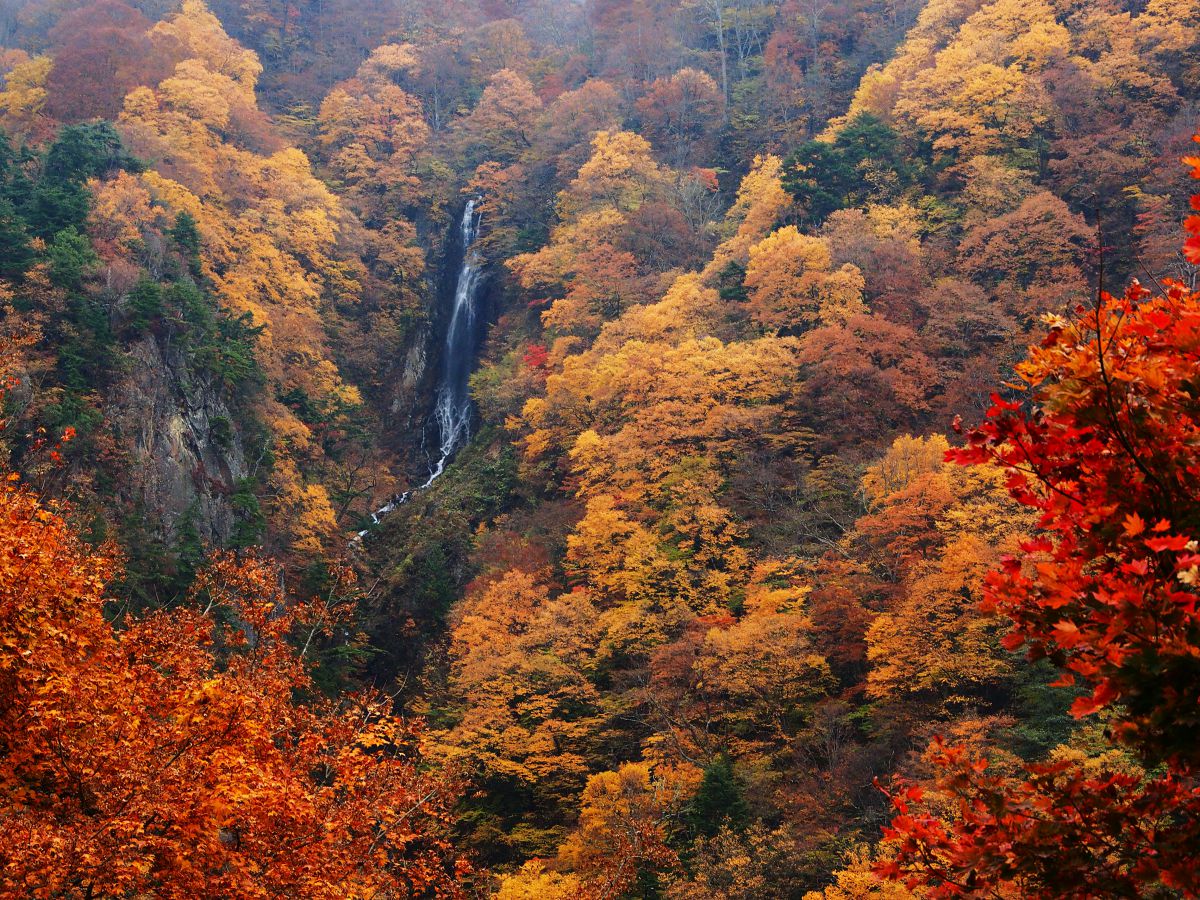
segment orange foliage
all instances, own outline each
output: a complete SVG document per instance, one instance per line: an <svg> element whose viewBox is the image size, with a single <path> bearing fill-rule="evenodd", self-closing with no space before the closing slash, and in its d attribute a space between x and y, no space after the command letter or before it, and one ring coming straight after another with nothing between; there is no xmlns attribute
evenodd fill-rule
<svg viewBox="0 0 1200 900"><path fill-rule="evenodd" d="M828 246L822 238L803 235L792 225L772 233L752 247L746 271L745 284L749 292L749 311L752 319L767 328L805 331L816 324L842 324L852 316L865 312L862 295L865 282L857 267L847 263L834 271Z"/></svg>
<svg viewBox="0 0 1200 900"><path fill-rule="evenodd" d="M419 726L392 719L385 699L362 694L333 703L314 695L304 654L295 650L288 636L333 627L329 605L295 604L281 593L276 569L264 560L218 557L200 577L189 606L114 628L105 618L106 585L118 572L109 553L86 550L59 515L10 481L0 493L0 814L8 838L0 854L0 891L15 896L135 895L161 897L263 897L456 896L462 867L442 837L456 790L452 782L418 771Z"/></svg>
<svg viewBox="0 0 1200 900"><path fill-rule="evenodd" d="M345 259L342 244L361 235L356 222L332 192L314 176L308 158L296 148L276 149L280 141L260 119L253 91L261 66L254 54L237 46L199 0L187 0L182 11L156 26L152 33L190 53L156 88L140 87L129 94L117 126L134 152L157 162L155 169L98 186L96 236L122 245L148 229L165 230L181 212L192 216L199 232L201 271L224 308L262 327L256 356L270 387L258 400L259 412L271 431L277 456L272 475L271 517L295 554L328 554L338 539L338 519L324 478L329 468L323 445L327 432L342 426L363 404L358 388L348 383L332 359L329 297L356 304L371 285L361 262ZM380 100L364 97L376 130L363 129L353 110L326 111L326 136L337 145L348 128L380 147L380 164L401 168L426 132L411 104L397 89L383 85ZM380 268L415 276L423 269L422 255L411 248L415 234L401 219L375 235L371 244ZM369 318L385 346L398 311L382 303ZM310 412L302 416L278 397L298 397ZM362 341L364 353L375 349L343 322L347 342Z"/></svg>

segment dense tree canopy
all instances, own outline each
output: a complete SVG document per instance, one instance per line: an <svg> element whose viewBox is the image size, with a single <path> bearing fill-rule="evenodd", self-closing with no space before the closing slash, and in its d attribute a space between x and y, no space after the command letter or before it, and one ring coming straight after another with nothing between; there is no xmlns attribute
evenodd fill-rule
<svg viewBox="0 0 1200 900"><path fill-rule="evenodd" d="M336 704L313 697L304 658L290 643L289 634L335 628L346 597L298 605L281 596L273 567L258 559L215 558L196 581L190 606L151 616L118 630L104 616L108 584L118 572L110 556L86 549L60 516L9 479L0 496L0 617L4 635L0 660L1 817L9 834L0 884L13 896L110 896L133 892L158 896L357 896L383 891L398 897L455 896L461 868L444 838L454 783L422 774L414 757L420 733L392 718L381 698L361 695Z"/></svg>
<svg viewBox="0 0 1200 900"><path fill-rule="evenodd" d="M0 16L0 472L0 725L0 891L23 896L276 896L771 900L964 896L1196 897L1197 842L1194 413L1200 218L1181 156L1197 171L1200 11L1195 0L414 0L14 0Z"/></svg>

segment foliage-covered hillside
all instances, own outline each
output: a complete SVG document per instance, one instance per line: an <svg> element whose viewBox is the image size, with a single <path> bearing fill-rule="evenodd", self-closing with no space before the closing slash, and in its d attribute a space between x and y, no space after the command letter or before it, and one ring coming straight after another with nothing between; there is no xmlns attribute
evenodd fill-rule
<svg viewBox="0 0 1200 900"><path fill-rule="evenodd" d="M1200 5L1194 0L631 0L454 2L26 0L0 15L0 463L10 476L0 517L0 818L25 838L0 853L0 890L14 896L279 896L573 898L1197 897L1196 648L1196 247L1182 248L1199 99ZM484 266L476 314L488 321L471 380L473 436L437 478L435 401L459 267Z"/></svg>

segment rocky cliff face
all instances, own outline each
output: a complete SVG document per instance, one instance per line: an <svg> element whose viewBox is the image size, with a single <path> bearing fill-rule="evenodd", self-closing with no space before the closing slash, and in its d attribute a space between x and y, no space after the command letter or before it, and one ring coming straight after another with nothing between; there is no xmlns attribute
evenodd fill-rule
<svg viewBox="0 0 1200 900"><path fill-rule="evenodd" d="M235 526L235 513L230 499L240 481L249 475L247 456L238 422L241 418L223 397L223 391L207 376L194 370L182 351L169 343L148 335L129 348L128 369L111 401L110 412L114 435L130 461L129 486L132 501L140 503L155 523L161 523L163 539L173 541L185 516L205 543L218 546L227 544Z"/></svg>
<svg viewBox="0 0 1200 900"><path fill-rule="evenodd" d="M386 423L390 433L380 438L404 457L410 475L417 485L438 466L439 459L446 455L442 444L438 409L439 395L447 376L447 355L458 354L471 359L461 363L460 382L474 367L472 361L479 348L481 327L494 316L495 299L492 279L483 258L473 258L468 266L469 244L474 240L479 221L470 203L459 217L429 249L430 257L438 262L430 268L436 273L428 286L427 323L412 330L402 346L397 348L397 364L393 375ZM447 340L455 321L455 309L462 305L464 288L470 293L472 327L461 334L457 346L449 347ZM460 387L459 404L465 397L465 381ZM464 271L473 272L473 277L463 281Z"/></svg>
<svg viewBox="0 0 1200 900"><path fill-rule="evenodd" d="M429 412L435 384L436 371L430 364L430 350L435 338L434 329L426 326L412 331L405 347L398 348L400 359L396 376L393 383L388 413L389 424L398 435L419 436Z"/></svg>
<svg viewBox="0 0 1200 900"><path fill-rule="evenodd" d="M104 416L118 452L115 475L118 508L110 508L106 518L121 507L137 510L147 529L167 547L174 547L184 531L209 547L229 546L245 516L240 503L250 497L248 487L267 449L249 410L254 401L228 392L219 380L194 361L179 337L161 329L139 335L121 348L117 377L104 392ZM375 399L382 425L373 438L395 458L414 486L422 484L439 460L439 434L434 409L465 247L458 227L428 251L440 260L427 287L428 317L424 323L412 328L395 349L390 373L385 374L386 393ZM490 318L491 290L485 286L479 299L481 317Z"/></svg>

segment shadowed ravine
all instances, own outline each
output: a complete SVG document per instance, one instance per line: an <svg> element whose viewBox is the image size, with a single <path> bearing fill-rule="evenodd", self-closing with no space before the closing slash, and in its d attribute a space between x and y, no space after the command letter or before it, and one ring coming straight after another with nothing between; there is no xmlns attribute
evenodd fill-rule
<svg viewBox="0 0 1200 900"><path fill-rule="evenodd" d="M427 488L443 473L446 465L469 438L472 416L469 382L479 338L479 317L476 309L481 278L481 260L474 246L480 218L475 214L475 199L467 201L460 225L462 259L457 280L451 317L445 336L440 377L434 414L439 436L438 458L422 488Z"/></svg>
<svg viewBox="0 0 1200 900"><path fill-rule="evenodd" d="M437 430L437 442L428 477L416 490L423 490L431 486L444 472L447 465L469 439L472 419L472 406L469 389L469 382L480 337L480 319L477 306L482 277L482 260L474 245L481 221L475 210L477 200L471 199L466 203L460 225L460 241L462 256L456 283L450 320L445 333L437 391L432 421ZM372 524L378 524L382 518L409 499L411 490L392 498L371 515ZM366 529L358 537L366 535Z"/></svg>

